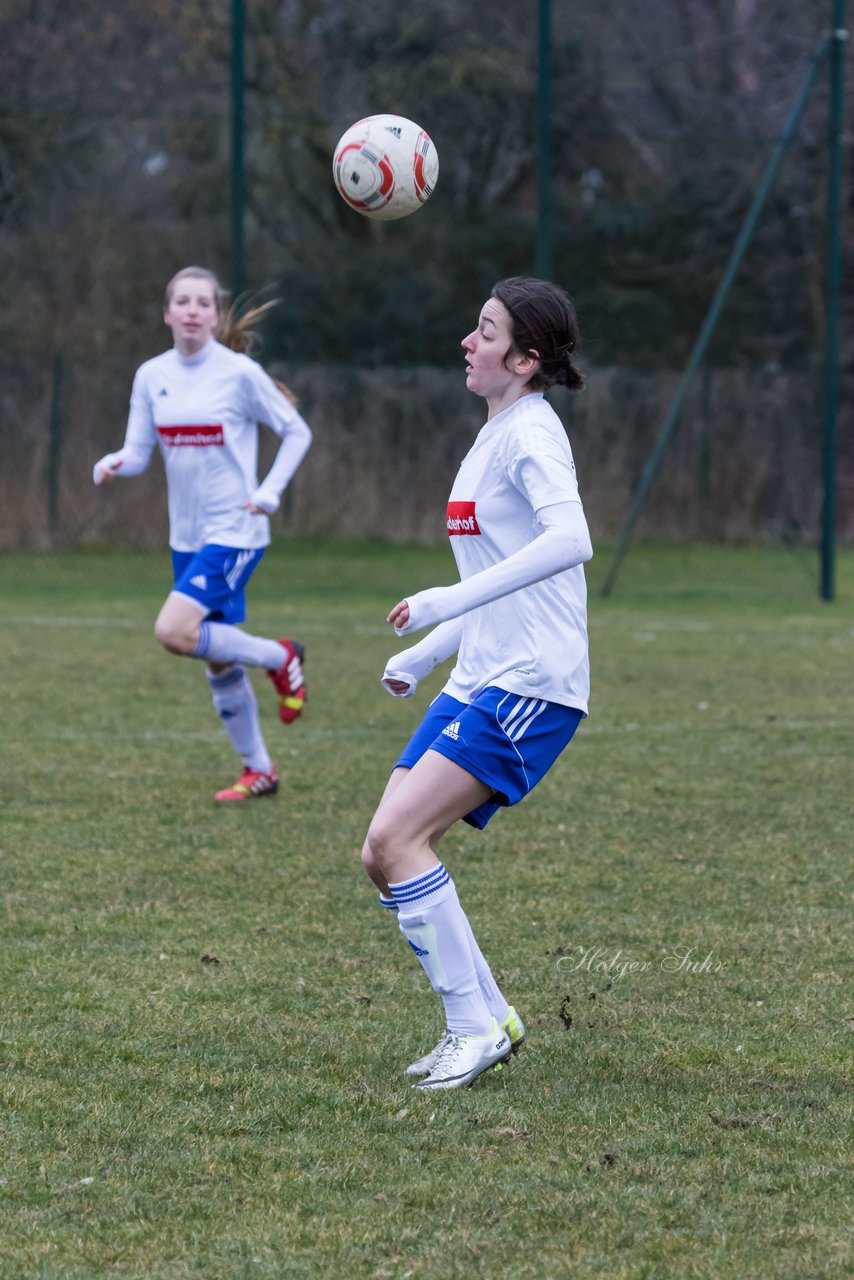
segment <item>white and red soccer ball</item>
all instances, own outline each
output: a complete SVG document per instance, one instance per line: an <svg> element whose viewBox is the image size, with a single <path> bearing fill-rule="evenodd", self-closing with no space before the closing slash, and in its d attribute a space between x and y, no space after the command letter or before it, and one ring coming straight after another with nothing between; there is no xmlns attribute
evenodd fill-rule
<svg viewBox="0 0 854 1280"><path fill-rule="evenodd" d="M335 148L333 160L333 176L337 190L350 207L364 216L379 220L394 220L410 215L428 200L435 187L439 166L436 149L426 131L414 122L398 115L382 114L367 117L355 123L343 135Z"/></svg>

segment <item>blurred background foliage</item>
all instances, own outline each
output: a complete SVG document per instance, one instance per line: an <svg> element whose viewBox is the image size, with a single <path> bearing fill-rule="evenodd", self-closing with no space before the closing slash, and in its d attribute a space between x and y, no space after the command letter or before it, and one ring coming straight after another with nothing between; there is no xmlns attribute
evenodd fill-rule
<svg viewBox="0 0 854 1280"><path fill-rule="evenodd" d="M264 330L263 360L288 367L345 365L375 370L427 365L460 368L459 344L495 278L533 269L536 233L537 5L409 0L246 0L246 284L282 300ZM98 400L107 446L119 443L132 368L167 345L161 315L163 284L178 267L198 261L230 276L231 0L154 0L121 9L102 0L5 0L0 15L0 266L7 300L0 319L1 433L15 432L25 380L31 405L48 379L46 361L58 351L80 378L99 369L116 389ZM657 375L679 370L690 350L762 170L831 15L826 0L553 0L555 276L575 298L582 323L585 365ZM822 358L826 179L827 86L819 82L707 356L710 369L755 370L758 378L818 371ZM332 187L330 154L351 121L381 110L413 117L433 135L441 165L436 195L415 217L377 225L352 213ZM850 302L845 319L844 418L850 411Z"/></svg>
<svg viewBox="0 0 854 1280"><path fill-rule="evenodd" d="M377 0L369 7L346 0L249 0L246 31L247 273L249 286L275 285L285 300L269 337L271 356L364 363L454 361L458 336L494 278L532 268L536 207L536 6ZM230 0L155 0L125 9L92 0L65 7L48 0L6 0L0 32L1 269L15 307L6 310L3 338L114 350L128 340L149 348L158 337L161 284L186 260L212 261L229 278ZM590 361L651 367L678 366L700 322L776 134L828 17L825 0L607 0L570 4L555 0L553 17L556 273L578 300ZM804 364L814 351L821 314L825 92L817 92L715 346L717 362ZM353 119L383 109L415 117L433 136L442 162L437 197L416 219L380 226L352 214L332 188L330 157L336 139Z"/></svg>

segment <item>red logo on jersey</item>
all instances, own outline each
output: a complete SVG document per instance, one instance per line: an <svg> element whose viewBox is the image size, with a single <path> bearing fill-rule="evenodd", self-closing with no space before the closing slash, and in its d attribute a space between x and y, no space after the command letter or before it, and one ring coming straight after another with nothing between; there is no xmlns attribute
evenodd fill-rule
<svg viewBox="0 0 854 1280"><path fill-rule="evenodd" d="M222 424L211 424L209 425L191 425L157 426L157 432L165 446L223 446L225 441Z"/></svg>
<svg viewBox="0 0 854 1280"><path fill-rule="evenodd" d="M449 536L480 535L481 531L476 518L476 505L474 501L449 501L447 508L447 530Z"/></svg>

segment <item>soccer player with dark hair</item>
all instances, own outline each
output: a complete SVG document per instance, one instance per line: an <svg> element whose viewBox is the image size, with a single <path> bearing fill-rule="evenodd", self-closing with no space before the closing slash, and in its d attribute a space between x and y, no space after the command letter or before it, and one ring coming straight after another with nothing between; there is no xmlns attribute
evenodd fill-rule
<svg viewBox="0 0 854 1280"><path fill-rule="evenodd" d="M442 836L458 819L482 829L500 807L517 803L534 787L568 744L588 708L589 676L584 563L593 556L571 449L560 419L544 399L543 391L558 384L579 390L584 380L573 359L580 333L568 295L550 282L515 277L498 283L482 308L476 329L464 339L467 388L487 401L488 419L461 465L450 494L446 522L461 581L407 595L387 616L399 636L434 627L424 640L390 659L381 682L393 696L411 697L419 680L456 652L457 663L394 768L367 834L361 860L444 1005L446 1030L436 1047L406 1069L423 1092L463 1087L520 1047L526 1035L522 1020L500 990L478 946L450 876L435 851Z"/></svg>

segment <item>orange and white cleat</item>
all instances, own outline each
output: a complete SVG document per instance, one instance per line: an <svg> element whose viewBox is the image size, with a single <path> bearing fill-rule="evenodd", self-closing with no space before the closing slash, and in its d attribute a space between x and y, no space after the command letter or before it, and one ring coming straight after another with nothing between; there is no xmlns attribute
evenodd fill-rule
<svg viewBox="0 0 854 1280"><path fill-rule="evenodd" d="M298 641L285 638L278 642L285 651L285 657L282 667L277 670L268 670L267 674L273 683L279 696L279 715L282 722L288 724L292 722L301 714L307 694L303 670L304 648Z"/></svg>
<svg viewBox="0 0 854 1280"><path fill-rule="evenodd" d="M215 798L217 802L241 802L255 798L274 795L278 789L279 781L274 765L270 772L266 773L245 767L240 777L231 787L216 793Z"/></svg>

